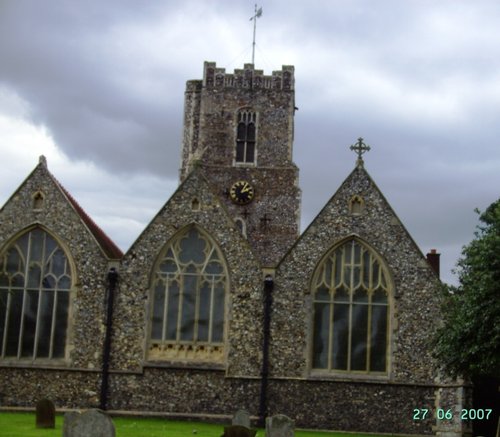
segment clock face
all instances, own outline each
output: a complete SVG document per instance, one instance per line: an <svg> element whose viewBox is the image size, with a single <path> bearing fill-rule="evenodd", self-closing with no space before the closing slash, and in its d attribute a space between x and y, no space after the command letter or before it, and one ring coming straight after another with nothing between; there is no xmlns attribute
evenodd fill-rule
<svg viewBox="0 0 500 437"><path fill-rule="evenodd" d="M247 182L242 180L243 181L238 181L233 184L229 192L231 200L236 204L243 205L247 204L253 200L254 194L254 190L252 186Z"/></svg>

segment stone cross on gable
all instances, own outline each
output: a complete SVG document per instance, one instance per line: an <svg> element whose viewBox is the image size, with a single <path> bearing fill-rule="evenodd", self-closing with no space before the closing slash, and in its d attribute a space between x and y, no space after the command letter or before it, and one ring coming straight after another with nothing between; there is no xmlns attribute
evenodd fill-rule
<svg viewBox="0 0 500 437"><path fill-rule="evenodd" d="M359 137L357 143L350 146L350 150L352 150L356 152L358 156L357 162L357 166L362 167L363 167L363 163L362 155L371 149L369 145L368 145L363 142L363 138Z"/></svg>

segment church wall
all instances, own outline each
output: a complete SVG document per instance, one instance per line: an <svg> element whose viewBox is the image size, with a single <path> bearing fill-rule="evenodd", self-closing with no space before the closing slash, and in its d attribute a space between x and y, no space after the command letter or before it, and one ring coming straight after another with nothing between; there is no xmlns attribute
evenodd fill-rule
<svg viewBox="0 0 500 437"><path fill-rule="evenodd" d="M150 291L152 270L161 250L170 239L187 226L196 225L210 237L220 248L227 264L229 276L229 290L226 297L226 360L217 367L232 376L243 375L256 377L260 373L261 311L262 275L258 264L248 244L229 217L224 207L211 191L201 175L195 172L185 181L147 228L124 257L121 270L121 284L115 312L112 363L112 369L127 371L141 371L144 360L148 363L147 352L147 338L149 334L151 295ZM180 362L187 367L204 365L209 369L215 366L209 362L205 363L194 360L182 360L169 363L175 368ZM199 210L193 210L192 203L194 199L199 200Z"/></svg>
<svg viewBox="0 0 500 437"><path fill-rule="evenodd" d="M0 248L4 248L27 230L38 226L50 234L66 252L72 266L73 285L70 294L69 321L67 334L66 359L60 359L14 359L6 358L0 362L0 400L0 404L33 406L33 396L54 394L54 398L64 400L64 405L89 405L86 390L92 392L97 390L96 384L100 377L92 372L101 368L102 363L103 325L105 280L108 270L108 260L63 193L60 187L49 173L44 162L37 167L0 211ZM34 206L34 196L37 192L43 194L43 202ZM76 373L72 373L70 369L75 369ZM55 368L60 370L49 370Z"/></svg>
<svg viewBox="0 0 500 437"><path fill-rule="evenodd" d="M415 408L434 408L434 390L433 386L403 385L392 385L370 382L332 381L272 379L269 386L270 414L283 414L294 418L297 427L334 430L383 433L432 434L434 420L416 421L413 418Z"/></svg>
<svg viewBox="0 0 500 437"><path fill-rule="evenodd" d="M22 407L33 408L40 399L49 399L53 401L56 408L72 408L77 409L98 408L102 377L100 371L73 368L63 369L37 368L37 366L20 368L6 368L2 366L0 370L0 407Z"/></svg>
<svg viewBox="0 0 500 437"><path fill-rule="evenodd" d="M223 415L230 417L239 408L246 409L255 415L258 410L260 380L256 379L226 377L224 370L188 369L176 368L146 367L142 375L128 375L118 374L112 375L110 391L111 402L110 407L115 410L126 410L165 413L182 416L200 417L212 415Z"/></svg>
<svg viewBox="0 0 500 437"><path fill-rule="evenodd" d="M345 182L280 264L276 273L272 326L271 371L274 376L285 377L303 377L314 373L310 368L310 338L307 333L312 331L312 307L311 280L316 267L323 256L331 247L349 237L356 236L369 245L386 262L393 284L393 295L390 299L391 312L389 353L390 357L389 372L385 379L392 382L433 384L436 370L431 354L430 341L439 318L439 294L437 278L412 240L368 175L363 169L357 168ZM361 195L365 203L364 211L359 215L349 213L349 202L353 195Z"/></svg>

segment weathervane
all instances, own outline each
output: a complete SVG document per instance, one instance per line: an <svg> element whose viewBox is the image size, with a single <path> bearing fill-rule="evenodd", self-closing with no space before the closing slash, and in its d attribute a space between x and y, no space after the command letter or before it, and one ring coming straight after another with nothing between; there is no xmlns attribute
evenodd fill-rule
<svg viewBox="0 0 500 437"><path fill-rule="evenodd" d="M368 145L363 142L363 138L359 137L361 138L358 138L358 142L355 144L350 146L350 150L352 150L356 152L358 156L357 162L357 166L362 167L363 167L363 162L362 155L371 149L369 145Z"/></svg>
<svg viewBox="0 0 500 437"><path fill-rule="evenodd" d="M250 21L254 21L253 37L252 52L252 63L254 66L255 43L256 33L256 24L257 18L258 18L262 16L262 8L261 6L258 10L257 8L257 4L255 4L255 14L250 19Z"/></svg>

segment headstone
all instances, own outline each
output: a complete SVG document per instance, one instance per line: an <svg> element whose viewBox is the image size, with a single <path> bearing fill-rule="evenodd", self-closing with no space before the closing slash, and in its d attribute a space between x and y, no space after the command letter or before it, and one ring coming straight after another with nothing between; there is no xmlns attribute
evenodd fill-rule
<svg viewBox="0 0 500 437"><path fill-rule="evenodd" d="M71 437L73 428L77 420L80 418L81 414L80 412L66 412L64 415L63 429L62 433L62 437Z"/></svg>
<svg viewBox="0 0 500 437"><path fill-rule="evenodd" d="M243 409L239 409L234 415L232 419L232 425L239 425L248 428L251 426L250 415L248 411Z"/></svg>
<svg viewBox="0 0 500 437"><path fill-rule="evenodd" d="M115 427L110 417L100 410L94 409L90 409L78 416L68 428L68 434L63 437L115 437Z"/></svg>
<svg viewBox="0 0 500 437"><path fill-rule="evenodd" d="M53 402L47 399L41 399L36 405L36 428L55 428L55 408Z"/></svg>
<svg viewBox="0 0 500 437"><path fill-rule="evenodd" d="M224 433L221 437L255 437L257 430L251 429L248 428L243 426L237 425L232 425L224 428Z"/></svg>
<svg viewBox="0 0 500 437"><path fill-rule="evenodd" d="M294 421L288 417L284 415L276 415L271 417L266 418L266 437L294 437Z"/></svg>

